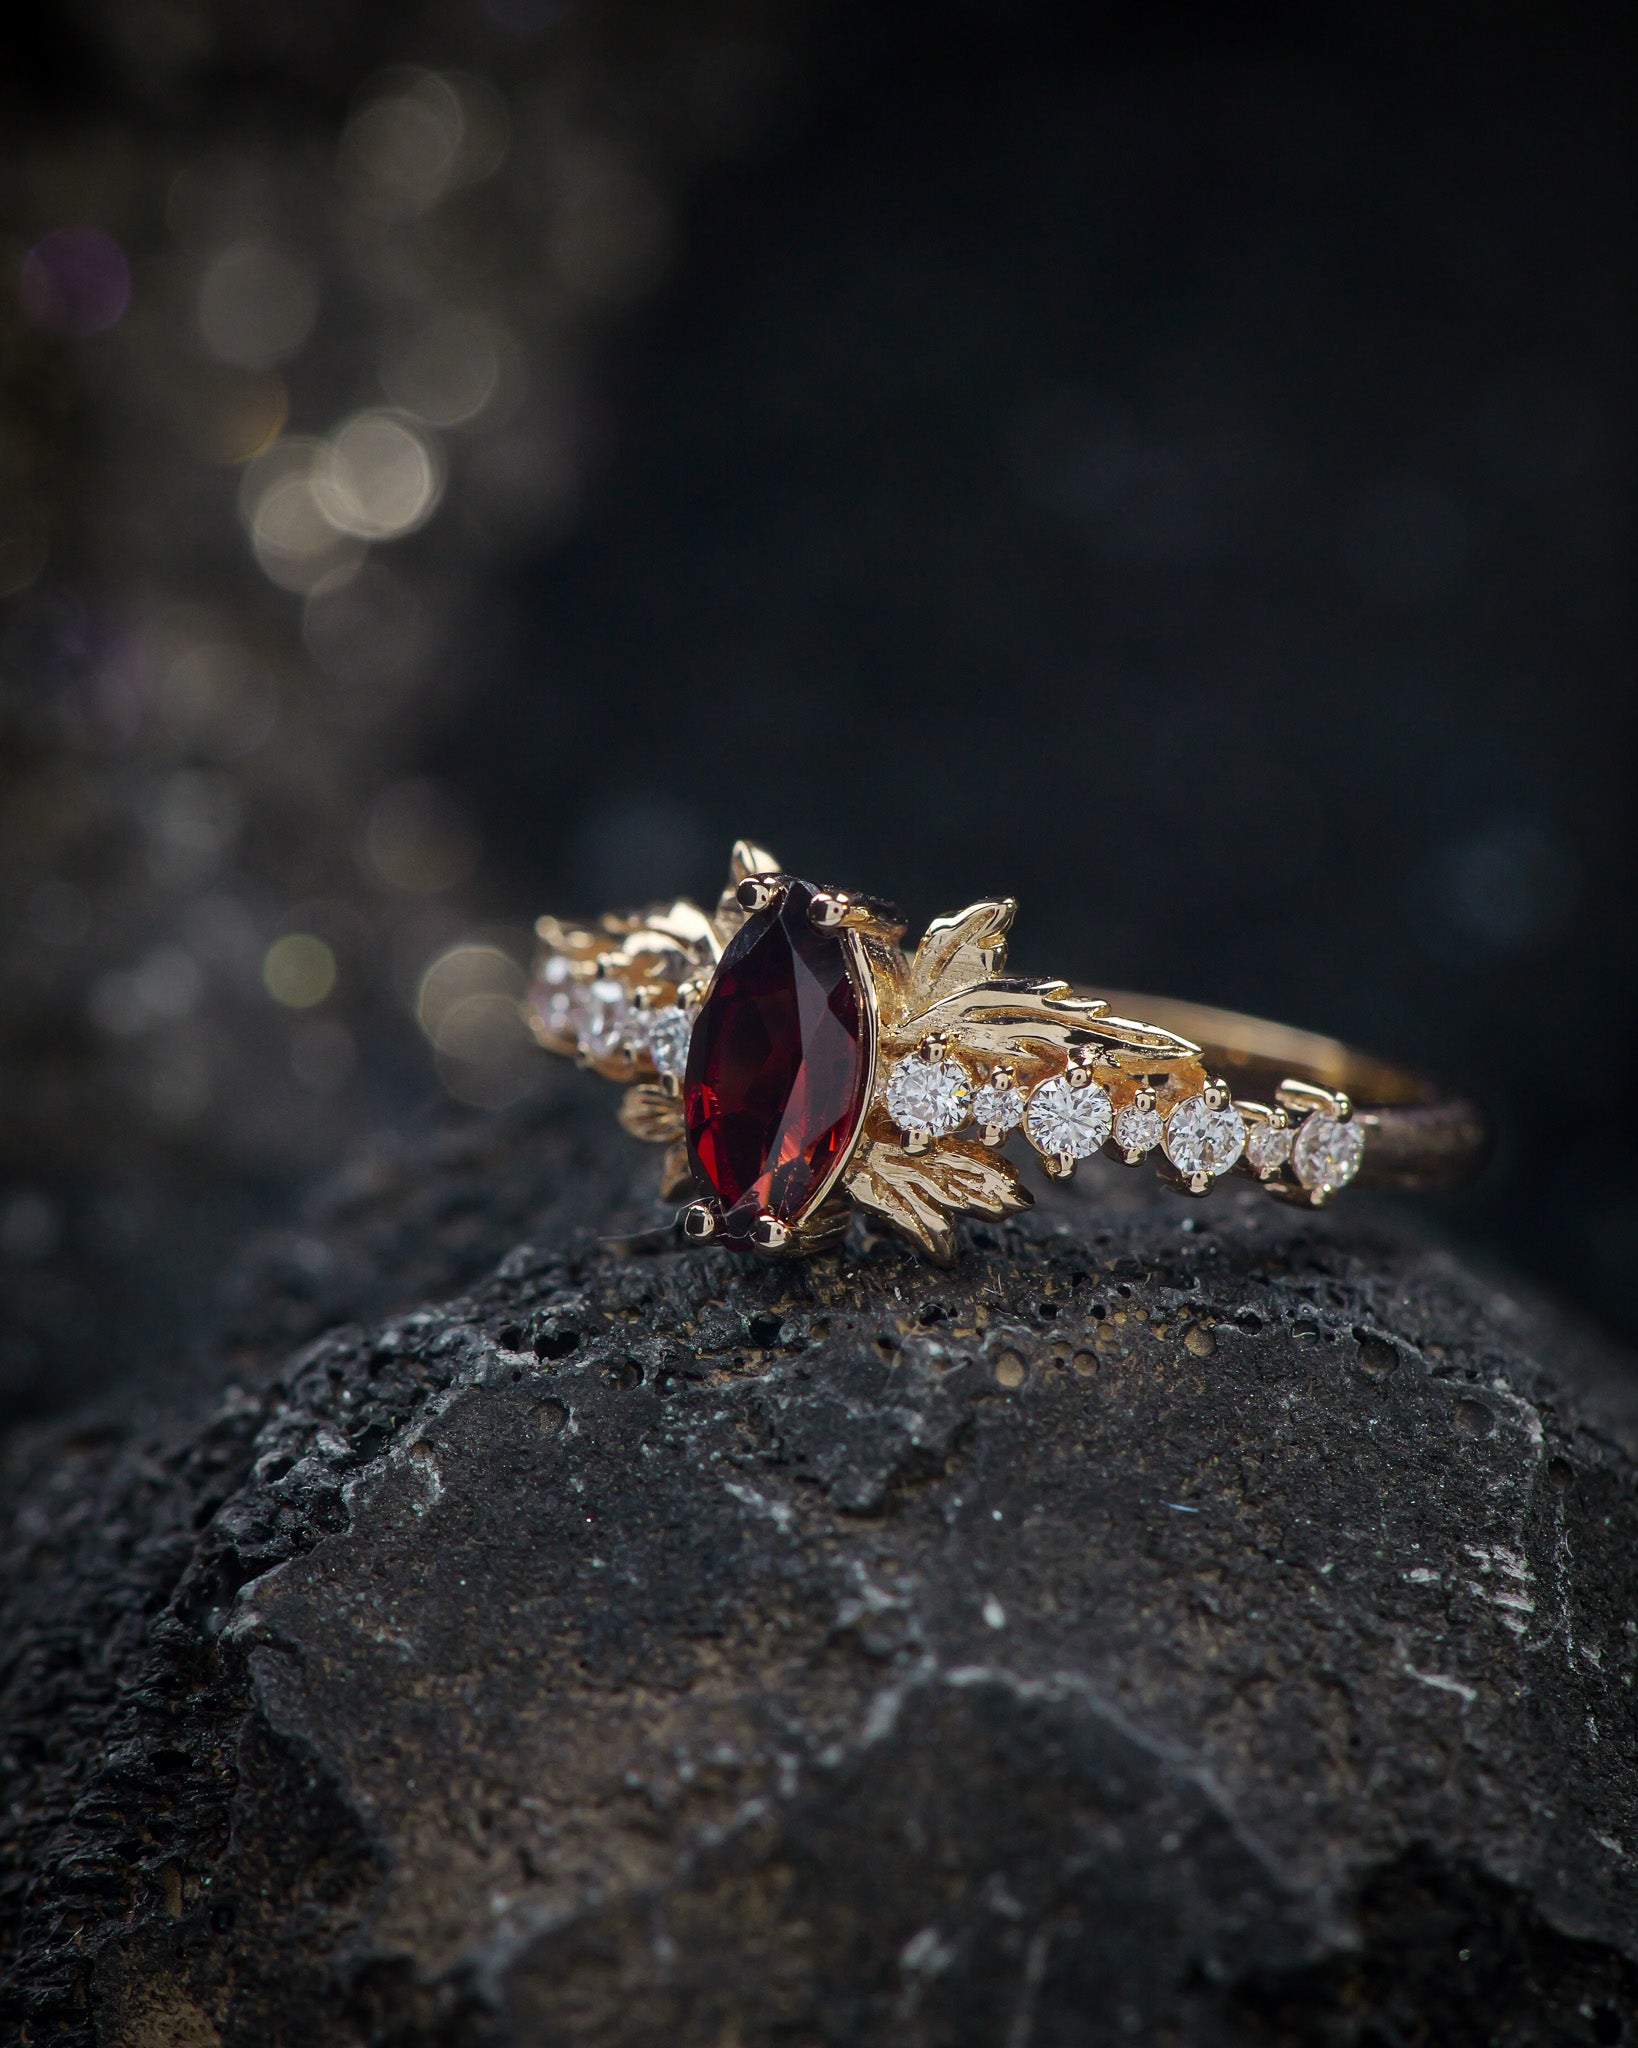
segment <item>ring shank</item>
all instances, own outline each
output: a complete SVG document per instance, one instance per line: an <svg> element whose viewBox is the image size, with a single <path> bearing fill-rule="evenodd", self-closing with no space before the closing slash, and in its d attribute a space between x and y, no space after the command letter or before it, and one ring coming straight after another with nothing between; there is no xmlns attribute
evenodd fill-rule
<svg viewBox="0 0 1638 2048"><path fill-rule="evenodd" d="M1489 1147L1483 1112L1472 1102L1446 1093L1422 1076L1360 1053L1329 1037L1229 1011L1174 999L1097 989L1115 1015L1141 1019L1199 1044L1208 1073L1225 1078L1235 1096L1272 1103L1283 1080L1306 1081L1350 1096L1355 1118L1368 1135L1357 1185L1421 1188L1448 1186L1469 1178L1482 1164Z"/></svg>

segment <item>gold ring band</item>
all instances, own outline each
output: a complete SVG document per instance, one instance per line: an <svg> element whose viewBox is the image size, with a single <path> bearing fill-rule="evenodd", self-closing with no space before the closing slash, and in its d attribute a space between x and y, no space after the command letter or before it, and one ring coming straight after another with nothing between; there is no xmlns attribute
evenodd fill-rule
<svg viewBox="0 0 1638 2048"><path fill-rule="evenodd" d="M791 877L766 850L743 840L734 847L727 890L709 912L683 899L581 926L545 916L525 1014L541 1044L627 1086L620 1119L632 1135L667 1146L661 1192L688 1201L679 1218L689 1240L781 1256L827 1246L864 1210L943 1263L955 1256L954 1218L965 1213L1005 1216L1032 1201L1005 1149L1016 1135L1058 1179L1098 1151L1132 1168L1149 1164L1179 1193L1204 1196L1229 1172L1249 1176L1278 1199L1322 1205L1352 1182L1399 1187L1447 1186L1474 1171L1485 1153L1484 1119L1472 1104L1321 1035L1183 1001L1077 990L1064 981L1015 979L1004 972L1012 899L988 899L932 924L913 953L903 947L904 922L886 902Z"/></svg>

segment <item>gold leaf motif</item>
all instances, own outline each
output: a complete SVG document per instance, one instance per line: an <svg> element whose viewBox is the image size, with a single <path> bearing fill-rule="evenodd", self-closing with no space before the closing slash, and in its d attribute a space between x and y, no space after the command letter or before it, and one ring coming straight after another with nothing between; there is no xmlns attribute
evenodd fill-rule
<svg viewBox="0 0 1638 2048"><path fill-rule="evenodd" d="M694 964L701 964L720 955L721 943L714 920L688 899L678 899L662 909L651 910L645 916L643 933L636 935L639 939L646 934L654 934L683 950Z"/></svg>
<svg viewBox="0 0 1638 2048"><path fill-rule="evenodd" d="M782 869L778 857L766 849L746 839L735 841L730 858L731 886L737 887L738 883L753 874L780 873Z"/></svg>
<svg viewBox="0 0 1638 2048"><path fill-rule="evenodd" d="M1197 1058L1199 1050L1192 1042L1153 1026L1109 1017L1103 1000L1075 995L1065 983L996 980L954 993L896 1026L895 1037L910 1044L929 1034L942 1033L967 1050L993 1061L1034 1061L1063 1056L1080 1045L1096 1044L1112 1054L1117 1064L1158 1069Z"/></svg>
<svg viewBox="0 0 1638 2048"><path fill-rule="evenodd" d="M661 1199L668 1201L676 1201L693 1192L693 1183L689 1163L686 1141L681 1136L671 1143L662 1162L661 1175Z"/></svg>
<svg viewBox="0 0 1638 2048"><path fill-rule="evenodd" d="M894 1143L871 1139L862 1147L844 1182L851 1199L879 1214L939 1264L953 1264L956 1250L950 1214L970 1210L997 1217L1030 1208L1034 1197L1019 1184L1013 1165L974 1143L957 1140L944 1142L929 1153L911 1156Z"/></svg>
<svg viewBox="0 0 1638 2048"><path fill-rule="evenodd" d="M535 933L547 950L576 960L591 961L609 949L609 939L604 931L581 926L544 914L535 921Z"/></svg>
<svg viewBox="0 0 1638 2048"><path fill-rule="evenodd" d="M955 916L933 920L919 945L911 964L906 999L911 1010L924 1011L940 1001L1002 972L1006 958L1006 934L1017 910L1013 898L978 901Z"/></svg>
<svg viewBox="0 0 1638 2048"><path fill-rule="evenodd" d="M670 1144L682 1137L684 1132L684 1114L681 1100L655 1084L644 1083L629 1088L622 1100L618 1118L628 1133L645 1142Z"/></svg>

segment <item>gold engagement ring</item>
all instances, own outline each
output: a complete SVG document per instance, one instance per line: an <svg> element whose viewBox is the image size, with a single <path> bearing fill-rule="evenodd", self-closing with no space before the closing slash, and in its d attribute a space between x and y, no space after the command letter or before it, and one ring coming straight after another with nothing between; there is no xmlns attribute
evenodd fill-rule
<svg viewBox="0 0 1638 2048"><path fill-rule="evenodd" d="M1462 1180L1484 1157L1484 1120L1474 1105L1322 1036L1194 1004L1124 994L1094 995L1061 981L1008 978L1003 971L1013 901L988 899L932 924L912 954L901 943L906 924L886 902L793 878L767 850L742 840L733 847L728 888L711 912L684 900L582 926L543 916L526 1010L539 1043L627 1086L620 1121L636 1138L665 1145L662 1196L688 1200L679 1220L688 1239L777 1257L812 1252L836 1241L854 1209L867 1211L942 1264L955 1258L954 1217L969 1211L996 1218L1032 1204L1004 1145L1020 1134L1057 1179L1097 1151L1135 1168L1153 1159L1165 1183L1200 1197L1232 1170L1284 1200L1322 1206L1347 1184L1429 1188Z"/></svg>

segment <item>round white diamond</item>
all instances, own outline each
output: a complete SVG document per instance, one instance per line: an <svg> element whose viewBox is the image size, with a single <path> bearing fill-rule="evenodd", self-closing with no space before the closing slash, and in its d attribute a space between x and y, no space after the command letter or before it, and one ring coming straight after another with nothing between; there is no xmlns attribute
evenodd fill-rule
<svg viewBox="0 0 1638 2048"><path fill-rule="evenodd" d="M889 1073L885 1094L886 1108L901 1130L912 1135L944 1136L956 1130L967 1120L973 1093L967 1072L957 1061L912 1055L900 1060Z"/></svg>
<svg viewBox="0 0 1638 2048"><path fill-rule="evenodd" d="M980 1127L1011 1131L1023 1120L1025 1105L1023 1093L1011 1082L996 1083L992 1081L979 1088L972 1097L971 1112L974 1123Z"/></svg>
<svg viewBox="0 0 1638 2048"><path fill-rule="evenodd" d="M1166 1119L1164 1142L1165 1155L1179 1172L1191 1178L1202 1172L1216 1176L1232 1167L1245 1147L1247 1132L1243 1117L1228 1104L1213 1110L1202 1093L1181 1101Z"/></svg>
<svg viewBox="0 0 1638 2048"><path fill-rule="evenodd" d="M1090 1156L1108 1138L1114 1117L1108 1093L1097 1082L1089 1082L1076 1089L1062 1075L1043 1082L1030 1096L1026 1116L1027 1133L1032 1143L1045 1155L1078 1159Z"/></svg>
<svg viewBox="0 0 1638 2048"><path fill-rule="evenodd" d="M584 1007L584 984L574 979L570 960L554 953L543 965L533 981L529 994L529 1006L544 1032L550 1037L578 1041Z"/></svg>
<svg viewBox="0 0 1638 2048"><path fill-rule="evenodd" d="M1291 1155L1294 1135L1289 1128L1269 1123L1258 1123L1250 1129L1246 1142L1246 1156L1251 1168L1261 1176L1275 1173Z"/></svg>
<svg viewBox="0 0 1638 2048"><path fill-rule="evenodd" d="M1117 1143L1125 1153L1147 1153L1161 1141L1163 1124L1159 1111L1153 1107L1145 1109L1129 1103L1115 1116L1114 1135Z"/></svg>
<svg viewBox="0 0 1638 2048"><path fill-rule="evenodd" d="M685 1071L693 1018L682 1006L673 1004L646 1013L643 1018L643 1042L656 1068L662 1075L680 1079Z"/></svg>
<svg viewBox="0 0 1638 2048"><path fill-rule="evenodd" d="M627 989L619 982L605 977L592 982L586 993L586 1001L580 1024L580 1039L583 1050L592 1057L608 1057L628 1045L632 1024L632 1016Z"/></svg>
<svg viewBox="0 0 1638 2048"><path fill-rule="evenodd" d="M1365 1143L1364 1131L1354 1121L1343 1122L1316 1112L1308 1116L1297 1133L1293 1150L1293 1164L1298 1179L1306 1188L1333 1191L1347 1184L1359 1171Z"/></svg>

